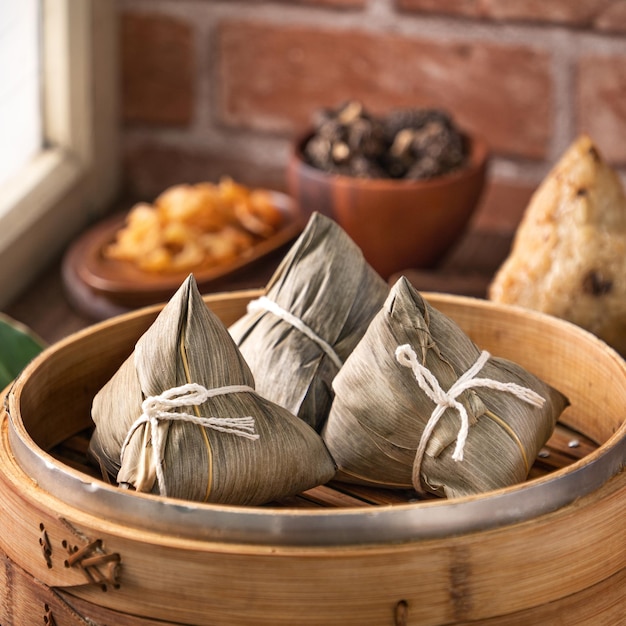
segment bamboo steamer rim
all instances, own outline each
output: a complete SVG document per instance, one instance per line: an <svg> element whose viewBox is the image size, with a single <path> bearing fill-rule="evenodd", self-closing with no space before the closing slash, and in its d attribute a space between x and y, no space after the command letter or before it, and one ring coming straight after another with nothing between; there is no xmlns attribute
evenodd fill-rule
<svg viewBox="0 0 626 626"><path fill-rule="evenodd" d="M70 505L97 516L131 526L183 537L225 543L297 546L342 546L414 541L448 537L519 523L555 511L596 490L621 470L626 463L626 418L607 441L578 461L548 475L509 487L477 495L447 500L427 501L372 508L298 509L235 506L193 502L122 490L65 465L37 445L25 427L19 411L20 396L24 383L47 360L84 336L141 316L155 316L163 305L155 305L112 318L73 334L46 349L27 366L9 390L5 398L9 444L19 466L40 488ZM626 379L626 361L614 350L590 333L570 323L538 312L463 296L434 293L422 293L435 308L439 302L496 311L504 315L556 327L560 326L588 348L601 352ZM204 297L208 305L234 301L244 303L263 294L263 290L247 290Z"/></svg>

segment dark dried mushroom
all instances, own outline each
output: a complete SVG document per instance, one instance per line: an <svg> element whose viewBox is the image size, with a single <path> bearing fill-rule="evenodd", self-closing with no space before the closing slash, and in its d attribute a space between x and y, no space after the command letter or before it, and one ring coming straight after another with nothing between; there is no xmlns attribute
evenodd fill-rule
<svg viewBox="0 0 626 626"><path fill-rule="evenodd" d="M362 178L404 178L416 180L432 178L446 174L463 166L467 158L467 145L462 135L446 112L436 109L409 108L392 111L387 116L378 118L366 111L361 103L351 100L334 110L322 110L316 116L315 131L304 146L304 156L311 165L324 171Z"/></svg>

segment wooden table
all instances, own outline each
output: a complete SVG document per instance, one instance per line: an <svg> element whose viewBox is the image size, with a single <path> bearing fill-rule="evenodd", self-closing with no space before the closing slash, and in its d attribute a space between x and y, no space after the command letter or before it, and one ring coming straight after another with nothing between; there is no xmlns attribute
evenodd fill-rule
<svg viewBox="0 0 626 626"><path fill-rule="evenodd" d="M485 296L487 286L494 273L509 252L512 235L498 232L487 232L470 229L462 240L437 270L431 271L408 270L404 273L418 289L425 291L436 291L481 297ZM39 276L25 293L9 306L4 312L27 325L48 343L52 343L95 322L95 318L77 309L76 305L72 305L62 279L62 259ZM230 291L249 288L263 287L281 259L275 256L252 267L250 271L234 280L220 285L220 291Z"/></svg>

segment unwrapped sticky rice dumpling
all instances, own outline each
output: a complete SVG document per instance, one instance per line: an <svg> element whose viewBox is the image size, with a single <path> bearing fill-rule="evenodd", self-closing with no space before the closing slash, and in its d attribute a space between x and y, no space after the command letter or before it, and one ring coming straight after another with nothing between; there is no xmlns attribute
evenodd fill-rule
<svg viewBox="0 0 626 626"><path fill-rule="evenodd" d="M489 298L495 302L513 304L541 311L569 321L592 332L626 356L626 197L618 175L604 162L591 139L584 134L569 148L532 197L516 233L511 253L499 269L489 289Z"/></svg>
<svg viewBox="0 0 626 626"><path fill-rule="evenodd" d="M334 381L335 399L322 435L338 466L338 480L392 488L414 488L419 492L451 497L473 494L511 485L525 480L538 452L553 432L557 419L567 404L567 398L517 364L480 350L455 322L431 306L403 277L393 287L384 305Z"/></svg>
<svg viewBox="0 0 626 626"><path fill-rule="evenodd" d="M365 260L359 248L333 220L314 212L303 232L287 254L268 284L264 296L250 304L248 312L229 329L254 374L259 393L288 409L319 431L327 416L332 400L332 380L363 335L369 323L381 306L388 292L388 285Z"/></svg>
<svg viewBox="0 0 626 626"><path fill-rule="evenodd" d="M153 324L137 342L134 351L93 399L92 412L95 430L90 443L90 452L107 474L117 479L118 484L135 490L191 500L232 504L262 504L325 483L334 476L335 466L318 433L288 411L255 392L253 376L222 322L205 304L191 275L161 312Z"/></svg>

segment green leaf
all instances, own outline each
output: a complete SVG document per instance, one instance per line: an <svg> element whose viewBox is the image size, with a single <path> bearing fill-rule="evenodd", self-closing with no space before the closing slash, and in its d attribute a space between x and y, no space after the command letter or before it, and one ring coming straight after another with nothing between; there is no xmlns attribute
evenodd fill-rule
<svg viewBox="0 0 626 626"><path fill-rule="evenodd" d="M21 371L31 360L45 348L45 343L27 327L5 315L0 313L0 390L4 389Z"/></svg>

